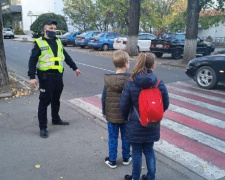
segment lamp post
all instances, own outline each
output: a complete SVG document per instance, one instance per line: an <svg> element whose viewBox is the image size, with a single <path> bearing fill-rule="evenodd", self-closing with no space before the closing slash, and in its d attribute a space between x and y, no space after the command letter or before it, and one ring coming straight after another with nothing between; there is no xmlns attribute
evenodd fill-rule
<svg viewBox="0 0 225 180"><path fill-rule="evenodd" d="M32 11L29 11L27 15L28 16L32 17L31 18L31 26L32 24L32 18L33 14Z"/></svg>

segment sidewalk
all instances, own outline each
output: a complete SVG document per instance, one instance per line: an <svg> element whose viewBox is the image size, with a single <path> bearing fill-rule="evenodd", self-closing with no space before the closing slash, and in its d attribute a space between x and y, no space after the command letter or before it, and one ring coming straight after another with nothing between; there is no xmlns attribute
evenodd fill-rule
<svg viewBox="0 0 225 180"><path fill-rule="evenodd" d="M55 180L59 179L70 180L123 180L124 174L130 174L132 166L126 166L122 165L121 148L121 142L119 144L117 168L113 170L104 164L104 159L107 155L108 150L107 143L107 136L106 124L102 122L98 119L77 109L62 98L61 105L61 109L60 113L63 120L70 122L70 126L55 126L51 125L50 108L48 113L49 117L48 129L49 133L49 138L45 139L39 137L39 132L37 115L38 99L38 93L37 94L6 100L0 100L0 157L1 161L0 166L0 179L11 180L11 179L36 180ZM202 178L169 159L160 154L156 153L157 161L157 180L176 180L180 179L185 180L202 180ZM143 167L142 174L146 173L145 163L143 161ZM40 165L40 168L35 168L36 165Z"/></svg>
<svg viewBox="0 0 225 180"><path fill-rule="evenodd" d="M15 39L14 37L13 41L29 42L33 42L34 41L34 37L33 39L31 35L15 35Z"/></svg>

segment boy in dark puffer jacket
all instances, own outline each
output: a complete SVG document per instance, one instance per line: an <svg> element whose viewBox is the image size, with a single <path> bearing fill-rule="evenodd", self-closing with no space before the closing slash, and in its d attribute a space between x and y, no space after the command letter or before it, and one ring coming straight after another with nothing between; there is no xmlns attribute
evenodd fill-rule
<svg viewBox="0 0 225 180"><path fill-rule="evenodd" d="M119 106L120 97L124 86L130 77L130 74L126 73L129 68L129 55L125 52L120 50L114 52L113 57L113 62L116 69L116 73L109 74L105 74L104 81L104 87L102 97L102 112L105 117L107 121L108 129L108 139L109 153L109 157L105 157L105 163L111 168L115 168L117 167L116 163L117 155L119 129L121 133L122 145L123 164L128 166L131 161L130 152L130 146L129 142L125 138L125 122L121 116Z"/></svg>
<svg viewBox="0 0 225 180"><path fill-rule="evenodd" d="M140 121L135 112L134 107L139 111L138 98L139 100L139 95L142 89L147 89L153 87L155 87L158 81L156 76L153 72L155 66L154 62L155 58L154 54L148 53L141 53L138 58L138 60L131 74L131 80L127 82L122 93L120 101L120 108L122 116L127 122L126 129L126 139L131 143L132 149L132 176L128 175L125 176L125 180L139 180L141 172L142 160L142 151L145 155L148 174L142 176L142 180L155 180L156 167L155 156L153 146L154 146L154 142L160 140L160 123L154 127L145 127L141 125ZM163 81L160 81L158 88L162 95L164 110L168 109L169 103L169 98L167 89Z"/></svg>

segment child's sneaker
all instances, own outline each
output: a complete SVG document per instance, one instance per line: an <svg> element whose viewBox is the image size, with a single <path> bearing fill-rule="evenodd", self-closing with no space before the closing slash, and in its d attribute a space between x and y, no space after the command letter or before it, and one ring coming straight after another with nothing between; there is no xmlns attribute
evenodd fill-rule
<svg viewBox="0 0 225 180"><path fill-rule="evenodd" d="M117 161L110 161L108 156L107 158L106 156L105 160L105 164L106 164L111 168L113 169L117 167L116 162Z"/></svg>
<svg viewBox="0 0 225 180"><path fill-rule="evenodd" d="M124 179L127 180L132 180L132 176L130 175L125 175Z"/></svg>
<svg viewBox="0 0 225 180"><path fill-rule="evenodd" d="M143 174L141 180L147 180L147 175L144 174L144 176Z"/></svg>
<svg viewBox="0 0 225 180"><path fill-rule="evenodd" d="M129 165L132 160L132 159L131 155L129 158L123 158L123 164L125 165Z"/></svg>

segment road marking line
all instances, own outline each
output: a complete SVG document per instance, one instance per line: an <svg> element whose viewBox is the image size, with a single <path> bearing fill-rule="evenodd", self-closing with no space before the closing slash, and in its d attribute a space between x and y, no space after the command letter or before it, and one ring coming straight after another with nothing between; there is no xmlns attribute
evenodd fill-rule
<svg viewBox="0 0 225 180"><path fill-rule="evenodd" d="M155 143L155 150L170 158L183 165L189 169L195 172L201 176L207 179L214 180L224 177L225 177L225 171L221 169L210 163L211 161L207 162L207 161L189 152L187 152L187 149L183 150L183 148L180 148L175 145L168 143L167 141L175 138L177 138L177 136L180 136L186 139L188 139L184 136L174 132L174 136L170 139L167 133L172 130L167 129L167 131L162 125L162 139L166 139L167 137L167 140L159 140L161 141ZM105 122L107 121L102 117L101 109L79 98L74 99L68 101L71 102L71 103L90 113ZM196 144L198 145L195 149L198 151L202 151L200 152L204 157L209 154L208 149L211 148L204 145L201 145L206 148L206 152L204 149L204 154L196 141L190 139L188 142L195 146ZM221 163L223 163L222 158L221 160L217 158L213 160L215 164L221 166ZM215 150L211 149L212 153L215 155ZM193 147L191 146L186 147L190 150ZM94 96L99 98L102 96L100 95L99 95ZM184 141L183 145L187 145ZM209 156L210 160L211 160L212 156ZM100 102L100 98L99 100L98 104Z"/></svg>
<svg viewBox="0 0 225 180"><path fill-rule="evenodd" d="M194 95L182 92L178 90L176 90L172 88L168 87L168 89L169 93L176 94L182 96L184 96L188 98L204 102L218 106L225 108L225 103L221 102L220 102L206 98L201 97Z"/></svg>
<svg viewBox="0 0 225 180"><path fill-rule="evenodd" d="M163 126L178 133L196 141L203 144L208 146L219 151L223 153L225 153L225 141L220 140L204 133L193 129L184 125L178 123L170 120L166 118L164 118L161 123Z"/></svg>
<svg viewBox="0 0 225 180"><path fill-rule="evenodd" d="M172 85L167 85L167 88L170 89L171 89L181 92L188 94L193 95L204 98L209 99L211 100L220 102L225 103L225 99L222 99L224 98L214 96L201 93L195 92L191 90L187 90L179 87L176 87Z"/></svg>
<svg viewBox="0 0 225 180"><path fill-rule="evenodd" d="M178 81L177 83L176 81L176 84L180 84L188 87L193 87L193 88L208 92L212 91L212 90L209 90L203 89L197 86L195 82L194 81L190 81L182 82ZM225 95L225 92L224 92L220 90L213 89L213 91L214 92L220 94Z"/></svg>
<svg viewBox="0 0 225 180"><path fill-rule="evenodd" d="M183 96L178 95L171 93L169 93L169 97L171 98L178 99L180 101L181 101L191 104L205 108L221 113L225 114L225 108L224 108L214 105L200 101L187 98Z"/></svg>
<svg viewBox="0 0 225 180"><path fill-rule="evenodd" d="M185 89L191 91L197 92L203 94L211 96L215 96L216 97L225 99L225 95L217 93L210 91L208 91L200 89L195 88L192 86L186 86L182 84L174 83L170 84L169 85L177 87L181 89Z"/></svg>
<svg viewBox="0 0 225 180"><path fill-rule="evenodd" d="M184 150L195 155L204 160L208 162L210 162L219 168L223 170L225 170L225 154L217 150L205 145L201 143L196 142L196 141L178 133L163 126L161 126L161 131L160 135L162 139Z"/></svg>
<svg viewBox="0 0 225 180"><path fill-rule="evenodd" d="M154 149L158 152L164 155L179 163L201 176L208 180L215 180L225 177L225 171L206 161L202 159L195 155L183 150L184 149L179 148L174 145L169 143L166 141L161 139L161 140L155 143L154 145Z"/></svg>
<svg viewBox="0 0 225 180"><path fill-rule="evenodd" d="M83 65L89 67L90 67L101 70L111 72L116 72L111 70L110 70L99 67L94 66L82 63L78 62L75 63L78 64Z"/></svg>
<svg viewBox="0 0 225 180"><path fill-rule="evenodd" d="M225 122L215 118L213 118L209 116L204 115L200 113L189 110L185 108L180 107L172 104L170 104L169 109L170 110L184 115L195 119L209 124L215 126L219 128L225 129Z"/></svg>
<svg viewBox="0 0 225 180"><path fill-rule="evenodd" d="M177 122L193 129L203 132L212 136L220 139L224 141L225 141L225 133L224 129L213 126L204 122L199 121L195 119L191 118L173 111L168 110L164 113L164 117L171 120L175 122Z"/></svg>
<svg viewBox="0 0 225 180"><path fill-rule="evenodd" d="M175 99L170 96L170 100L169 100L171 104L173 104L177 106L183 107L190 110L201 113L201 114L205 114L205 115L209 116L225 121L225 114L223 114L219 112L214 111L210 109L208 109L204 107L202 107L188 103Z"/></svg>

